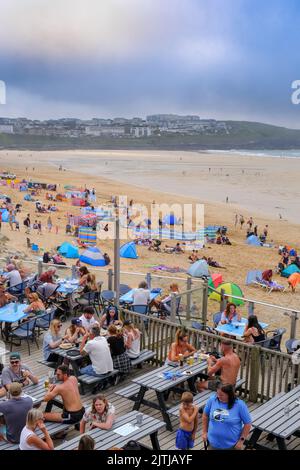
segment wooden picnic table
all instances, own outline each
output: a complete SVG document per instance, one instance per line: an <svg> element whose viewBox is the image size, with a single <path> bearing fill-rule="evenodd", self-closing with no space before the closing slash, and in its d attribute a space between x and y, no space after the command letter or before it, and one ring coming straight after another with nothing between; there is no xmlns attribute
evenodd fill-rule
<svg viewBox="0 0 300 470"><path fill-rule="evenodd" d="M286 441L291 435L296 434L300 427L300 385L287 393L280 393L259 407L251 414L252 418L252 425L254 429L251 437L247 442L246 447L251 447L261 449L269 449L268 447L257 443L258 440L263 432L266 432L273 435L276 439L279 450L287 450Z"/></svg>
<svg viewBox="0 0 300 470"><path fill-rule="evenodd" d="M83 357L80 353L80 352L79 348L75 347L75 346L71 348L66 350L59 347L52 350L51 349L51 353L57 354L60 358L57 364L57 366L63 363L64 358L66 358L69 360L75 375L77 377L80 375L78 361L82 359ZM78 354L73 356L68 356L67 352L71 349L75 351L78 351Z"/></svg>
<svg viewBox="0 0 300 470"><path fill-rule="evenodd" d="M172 427L165 399L166 392L177 388L177 386L187 381L192 392L195 392L195 379L207 369L207 360L189 365L186 364L182 367L174 367L167 365L147 373L132 380L132 382L140 385L140 391L139 391L134 405L133 410L139 410L142 404L161 411L164 420L168 430L172 431ZM144 399L145 393L149 390L155 390L158 402L158 403ZM182 376L176 376L171 379L165 378L163 374L167 372L173 373L182 372Z"/></svg>
<svg viewBox="0 0 300 470"><path fill-rule="evenodd" d="M39 380L38 384L31 384L24 387L22 395L27 395L33 398L33 406L36 407L40 406L47 392L45 388L45 383L46 377L40 379ZM53 401L55 405L61 408L62 408L62 402L60 398L56 397ZM4 400L8 399L6 397L2 397L0 400Z"/></svg>
<svg viewBox="0 0 300 470"><path fill-rule="evenodd" d="M111 430L104 430L96 428L85 433L85 435L91 436L95 441L95 450L107 450L113 447L117 447L120 448L127 444L129 440L139 441L146 436L150 435L152 446L154 450L160 450L157 434L159 430L165 427L165 423L157 419L141 413L137 413L136 411L132 411L124 415L116 418ZM129 434L122 436L115 431L122 426L127 424L136 426L136 418L137 414L142 414L143 418L143 422ZM65 442L56 448L54 450L72 450L77 448L82 434L70 440Z"/></svg>

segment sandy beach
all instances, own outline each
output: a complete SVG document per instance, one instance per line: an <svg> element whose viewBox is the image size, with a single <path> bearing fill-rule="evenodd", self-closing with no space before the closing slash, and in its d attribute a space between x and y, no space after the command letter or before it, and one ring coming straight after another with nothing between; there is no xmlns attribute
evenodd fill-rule
<svg viewBox="0 0 300 470"><path fill-rule="evenodd" d="M246 297L296 309L300 308L300 291L293 294L289 291L269 294L257 288L245 286L246 273L252 269L274 269L279 260L278 245L287 243L299 250L300 196L299 176L300 172L300 159L244 156L215 153L139 151L81 151L60 152L0 151L0 170L13 172L19 177L42 182L59 184L59 191L67 184L97 188L97 205L107 202L111 195L127 195L128 199L148 205L154 200L158 203L205 203L205 225L211 224L226 225L232 246L222 246L212 245L200 251L200 255L211 256L227 269L211 268L211 272L221 272L224 280L237 283L242 289ZM121 260L121 271L146 272L150 271L149 265L162 264L189 268L188 254L177 255L155 254L144 247L138 247L139 260ZM21 202L23 206L19 219L21 232L11 232L8 224L2 224L2 233L9 238L7 246L27 252L23 220L29 211L33 222L37 217L34 203L23 201L24 194L10 188L2 187L0 191L12 197L14 203ZM45 250L53 249L68 238L64 233L67 213L79 214L79 210L68 203L57 203L59 212L51 218L58 227L58 234L50 233L30 236L32 242L36 241ZM245 218L252 216L260 234L265 224L269 224L269 240L273 242L274 248L258 248L245 246L245 228L234 227L234 214L243 214ZM279 311L262 306L257 311L259 318L269 324L269 330L281 326L289 327L288 318ZM101 241L98 245L112 257L113 245L111 241ZM209 300L209 313L218 312L218 304ZM48 214L42 214L39 218L45 228ZM275 275L275 280L286 286L288 281ZM140 278L131 277L131 285L135 286ZM39 200L45 202L44 191ZM59 171L60 164L66 171ZM186 276L178 273L179 278Z"/></svg>

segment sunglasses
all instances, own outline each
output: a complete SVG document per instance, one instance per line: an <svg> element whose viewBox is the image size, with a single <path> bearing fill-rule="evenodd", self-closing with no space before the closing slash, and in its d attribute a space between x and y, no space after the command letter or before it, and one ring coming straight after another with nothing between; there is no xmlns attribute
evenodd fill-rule
<svg viewBox="0 0 300 470"><path fill-rule="evenodd" d="M16 361L12 360L9 362L13 365L14 364L19 364L20 361L18 360L14 360Z"/></svg>

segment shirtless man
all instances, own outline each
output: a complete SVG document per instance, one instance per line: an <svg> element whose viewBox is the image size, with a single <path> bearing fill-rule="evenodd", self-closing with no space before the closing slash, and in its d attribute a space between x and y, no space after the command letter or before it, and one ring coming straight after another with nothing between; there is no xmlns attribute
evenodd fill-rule
<svg viewBox="0 0 300 470"><path fill-rule="evenodd" d="M55 412L45 412L44 417L46 421L61 422L65 424L74 424L79 422L83 417L85 410L82 404L79 392L77 379L73 376L70 376L70 371L67 365L60 365L57 369L56 375L58 380L63 382L63 383L51 385L43 401L48 402L54 399L58 395L62 396L63 406L63 413Z"/></svg>
<svg viewBox="0 0 300 470"><path fill-rule="evenodd" d="M236 353L233 352L232 343L228 340L223 340L221 344L221 351L224 356L217 360L214 356L210 356L207 361L208 363L208 375L210 380L197 382L197 386L199 393L207 389L214 391L218 390L217 389L217 383L220 382L223 384L231 384L235 386L240 366L240 360ZM220 377L213 377L219 370L221 373Z"/></svg>

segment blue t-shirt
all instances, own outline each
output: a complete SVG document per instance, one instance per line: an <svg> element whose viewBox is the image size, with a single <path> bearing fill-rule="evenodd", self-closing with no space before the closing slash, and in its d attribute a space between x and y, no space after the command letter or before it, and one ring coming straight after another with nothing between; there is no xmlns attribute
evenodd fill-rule
<svg viewBox="0 0 300 470"><path fill-rule="evenodd" d="M50 347L50 343L52 343L57 341L62 338L59 336L52 336L51 332L47 332L44 336L43 341L43 357L46 362L48 358L53 351Z"/></svg>
<svg viewBox="0 0 300 470"><path fill-rule="evenodd" d="M212 447L220 449L226 449L234 447L239 439L244 425L251 423L251 419L250 414L246 405L242 400L237 399L231 409L228 409L228 404L220 401L215 393L208 401L204 409L204 413L209 416L208 423L208 441Z"/></svg>

